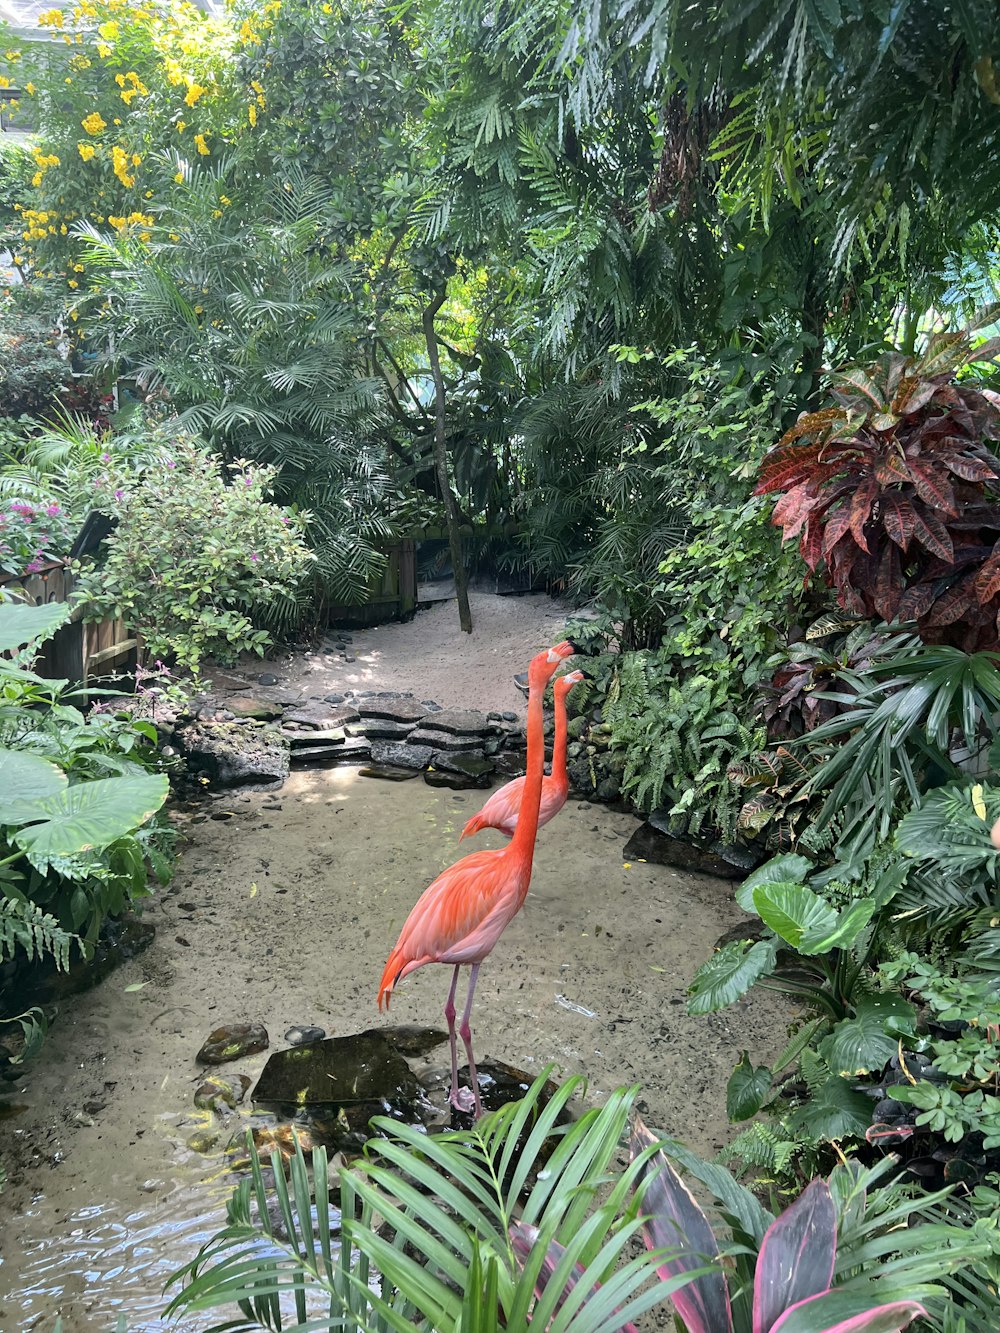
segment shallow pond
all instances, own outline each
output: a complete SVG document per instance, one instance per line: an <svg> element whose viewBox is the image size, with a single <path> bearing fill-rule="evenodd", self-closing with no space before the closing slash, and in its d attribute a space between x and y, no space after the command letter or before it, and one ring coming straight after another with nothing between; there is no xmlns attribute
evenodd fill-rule
<svg viewBox="0 0 1000 1333"><path fill-rule="evenodd" d="M171 888L146 905L156 942L93 990L66 1001L43 1054L4 1096L19 1111L1 1122L10 1181L1 1199L0 1331L50 1330L61 1313L66 1333L104 1333L125 1312L131 1333L162 1329L191 1333L212 1321L162 1322L162 1284L221 1224L232 1185L221 1148L242 1123L238 1116L204 1156L187 1145L213 1118L193 1107L193 1092L205 1073L193 1058L209 1031L223 1022L262 1021L276 1049L292 1025L317 1025L336 1037L380 1024L374 999L385 958L411 905L434 875L468 849L502 844L492 832L458 848L458 832L484 796L430 788L419 778L399 784L363 778L355 768L295 773L281 791L214 798L183 829L189 838ZM764 1058L784 1041L784 1010L765 998L708 1018L687 1017L684 992L695 968L742 915L732 902L732 885L621 858L635 819L574 801L539 836L532 894L482 969L472 1021L476 1053L535 1073L548 1063L587 1075L593 1101L620 1084L641 1083L643 1116L652 1124L710 1155L730 1136L725 1115L725 1083L741 1048ZM405 980L394 995L391 1022L439 1025L450 969L431 966ZM221 1067L256 1079L268 1058L262 1053ZM447 1064L446 1045L427 1057L433 1066Z"/></svg>

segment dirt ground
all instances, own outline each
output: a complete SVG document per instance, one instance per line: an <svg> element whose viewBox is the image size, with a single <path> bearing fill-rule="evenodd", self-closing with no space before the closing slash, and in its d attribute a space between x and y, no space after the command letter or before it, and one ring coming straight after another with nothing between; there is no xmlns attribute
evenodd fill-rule
<svg viewBox="0 0 1000 1333"><path fill-rule="evenodd" d="M375 995L384 960L408 911L425 885L459 854L457 835L483 795L365 778L345 768L295 773L280 792L223 796L181 827L186 841L173 886L147 903L156 943L93 990L66 1003L43 1053L5 1093L3 1154L12 1175L0 1200L0 1332L50 1331L59 1312L67 1333L104 1333L125 1312L132 1333L163 1329L194 1333L211 1321L161 1322L163 1281L221 1225L231 1184L221 1149L243 1126L238 1114L203 1154L187 1141L210 1127L211 1113L196 1111L191 1098L203 1072L193 1057L210 1030L222 1022L260 1021L280 1049L291 1025L317 1024L336 1037L389 1021L439 1024L449 977L447 968L426 967L397 988L390 1019L377 1015ZM786 1013L772 1001L758 999L719 1015L695 1019L685 1013L686 986L721 934L741 919L729 884L621 858L634 818L572 801L540 835L531 895L482 970L472 1022L477 1053L534 1072L553 1061L564 1073L586 1073L592 1101L623 1084L642 1084L641 1109L648 1122L711 1155L731 1136L725 1114L725 1082L742 1048L764 1059L783 1042ZM410 689L442 703L522 709L510 677L561 628L554 602L532 598L510 603L521 626L519 643L510 619L493 643L485 605L476 635L465 642L450 633L453 604L422 613L412 624L355 635L356 661L317 668L374 688ZM267 1053L223 1067L257 1079ZM424 631L423 648L405 652L398 644ZM438 625L443 635L432 650L427 628ZM429 1057L436 1066L447 1061L446 1046ZM492 833L476 845L500 845Z"/></svg>

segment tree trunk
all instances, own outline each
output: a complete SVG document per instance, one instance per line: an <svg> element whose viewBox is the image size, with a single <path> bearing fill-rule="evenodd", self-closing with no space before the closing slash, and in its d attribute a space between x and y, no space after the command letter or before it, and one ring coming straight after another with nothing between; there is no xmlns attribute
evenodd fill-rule
<svg viewBox="0 0 1000 1333"><path fill-rule="evenodd" d="M435 292L433 300L423 311L422 322L435 391L434 459L440 492L444 503L461 629L470 634L473 627L468 595L468 588L462 553L460 529L460 516L449 478L446 434L445 389L434 323L435 316L444 302L446 294L443 286Z"/></svg>

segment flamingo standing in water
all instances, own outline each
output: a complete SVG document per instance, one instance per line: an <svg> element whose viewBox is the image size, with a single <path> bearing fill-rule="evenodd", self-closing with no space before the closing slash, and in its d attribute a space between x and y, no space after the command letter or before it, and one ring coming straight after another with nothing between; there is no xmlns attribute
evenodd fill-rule
<svg viewBox="0 0 1000 1333"><path fill-rule="evenodd" d="M470 1016L479 968L525 900L529 888L542 789L544 758L542 693L561 660L573 654L573 645L566 640L534 657L530 665L527 738L528 760L520 817L510 843L502 849L472 852L439 875L420 897L407 918L385 966L378 993L378 1008L387 1007L396 982L428 963L449 963L455 968L445 1008L449 1031L452 1077L449 1101L457 1109L482 1115L477 1074L471 1042ZM460 1030L468 1060L472 1091L458 1088L455 998L461 964L471 964L470 984Z"/></svg>
<svg viewBox="0 0 1000 1333"><path fill-rule="evenodd" d="M568 797L569 784L566 766L567 728L566 697L573 686L584 678L582 671L573 671L555 681L553 687L555 710L555 729L553 745L551 775L544 777L538 822L539 827L550 821L562 808ZM469 819L459 840L488 827L496 828L509 837L513 835L517 822L527 778L522 776L507 783L492 794L479 812Z"/></svg>

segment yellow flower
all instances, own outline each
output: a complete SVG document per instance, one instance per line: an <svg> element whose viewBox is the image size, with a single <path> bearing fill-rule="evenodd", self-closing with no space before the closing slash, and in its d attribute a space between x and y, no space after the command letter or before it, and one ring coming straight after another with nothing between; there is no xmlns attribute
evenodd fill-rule
<svg viewBox="0 0 1000 1333"><path fill-rule="evenodd" d="M194 141L199 155L209 155L210 151L204 135L199 133L194 136Z"/></svg>
<svg viewBox="0 0 1000 1333"><path fill-rule="evenodd" d="M109 21L98 26L98 34L110 42L118 38L120 29L117 21Z"/></svg>
<svg viewBox="0 0 1000 1333"><path fill-rule="evenodd" d="M102 42L97 44L97 53L102 59L106 59L112 55L112 48L105 43Z"/></svg>
<svg viewBox="0 0 1000 1333"><path fill-rule="evenodd" d="M186 105L193 107L199 99L206 91L204 87L194 82L189 88L184 100Z"/></svg>
<svg viewBox="0 0 1000 1333"><path fill-rule="evenodd" d="M71 279L67 281L69 287L75 289L79 287L78 281L74 279Z"/></svg>
<svg viewBox="0 0 1000 1333"><path fill-rule="evenodd" d="M115 74L115 82L120 88L124 88L125 84L125 76L121 73Z"/></svg>
<svg viewBox="0 0 1000 1333"><path fill-rule="evenodd" d="M107 123L98 111L94 111L84 118L81 123L86 132L93 135L99 134L107 127Z"/></svg>
<svg viewBox="0 0 1000 1333"><path fill-rule="evenodd" d="M251 103L250 105L248 114L251 127L255 127L257 123L257 109L255 104Z"/></svg>
<svg viewBox="0 0 1000 1333"><path fill-rule="evenodd" d="M33 97L36 93L37 89L33 82L29 81L25 86L27 92Z"/></svg>
<svg viewBox="0 0 1000 1333"><path fill-rule="evenodd" d="M32 185L36 187L41 186L43 178L43 172L36 172L32 178Z"/></svg>
<svg viewBox="0 0 1000 1333"><path fill-rule="evenodd" d="M11 87L11 81L6 77L0 74L0 89L5 89Z"/></svg>
<svg viewBox="0 0 1000 1333"><path fill-rule="evenodd" d="M73 272L81 273L85 271L84 269L84 265L80 264L74 264L72 267Z"/></svg>
<svg viewBox="0 0 1000 1333"><path fill-rule="evenodd" d="M183 120L179 120L177 123L176 128L179 133L182 133L186 127L186 122Z"/></svg>
<svg viewBox="0 0 1000 1333"><path fill-rule="evenodd" d="M96 155L96 149L89 143L82 142L77 144L78 152L85 163L90 160Z"/></svg>
<svg viewBox="0 0 1000 1333"><path fill-rule="evenodd" d="M133 165L139 165L142 159L140 154L133 154L131 160Z"/></svg>
<svg viewBox="0 0 1000 1333"><path fill-rule="evenodd" d="M231 206L231 199L225 195L221 195L219 201L222 206L225 207Z"/></svg>
<svg viewBox="0 0 1000 1333"><path fill-rule="evenodd" d="M194 308L194 313L199 315L203 313L203 307L197 304Z"/></svg>
<svg viewBox="0 0 1000 1333"><path fill-rule="evenodd" d="M68 230L67 226L64 222L60 227L60 234L64 236L68 234Z"/></svg>
<svg viewBox="0 0 1000 1333"><path fill-rule="evenodd" d="M173 242L179 242L180 238L179 234L175 233L169 233L169 239Z"/></svg>
<svg viewBox="0 0 1000 1333"><path fill-rule="evenodd" d="M60 29L63 25L63 15L60 9L54 8L39 15L37 21L40 26L49 26Z"/></svg>
<svg viewBox="0 0 1000 1333"><path fill-rule="evenodd" d="M184 182L184 174L182 170L178 170L174 176L174 181L179 184Z"/></svg>
<svg viewBox="0 0 1000 1333"><path fill-rule="evenodd" d="M215 219L221 218L223 214L221 209L216 209L212 211L212 218Z"/></svg>

